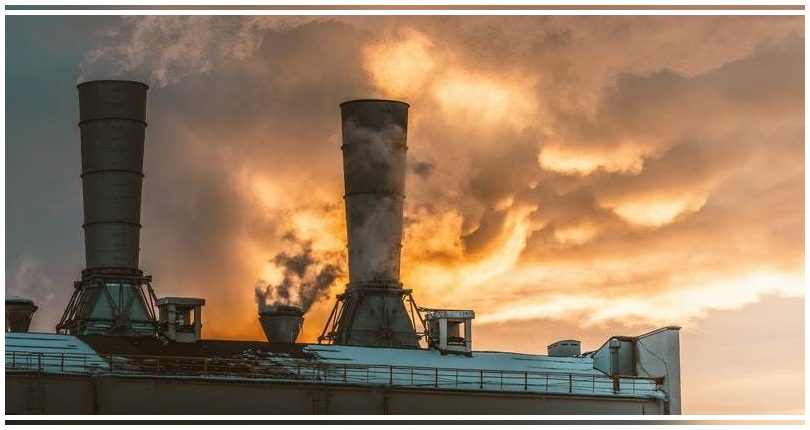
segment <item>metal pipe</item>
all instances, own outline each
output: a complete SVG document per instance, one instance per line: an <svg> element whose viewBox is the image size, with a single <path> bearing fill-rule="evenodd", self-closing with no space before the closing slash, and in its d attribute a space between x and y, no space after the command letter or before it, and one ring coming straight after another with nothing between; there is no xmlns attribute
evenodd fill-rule
<svg viewBox="0 0 810 430"><path fill-rule="evenodd" d="M611 339L609 342L609 348L611 363L611 374L613 385L613 392L617 394L620 390L619 363L619 357L620 341L617 339Z"/></svg>
<svg viewBox="0 0 810 430"><path fill-rule="evenodd" d="M573 380L574 382L573 374L570 374L569 372L567 379L568 377L568 381L569 393L573 393Z"/></svg>

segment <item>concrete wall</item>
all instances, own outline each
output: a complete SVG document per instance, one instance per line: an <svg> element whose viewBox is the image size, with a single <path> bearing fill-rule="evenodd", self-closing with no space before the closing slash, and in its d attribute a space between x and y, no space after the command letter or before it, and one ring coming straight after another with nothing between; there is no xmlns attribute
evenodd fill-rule
<svg viewBox="0 0 810 430"><path fill-rule="evenodd" d="M178 378L105 376L97 377L69 377L58 375L23 375L6 373L6 414L303 414L531 414L660 414L664 411L657 400L513 393L433 390L340 384L319 384L248 381L220 381Z"/></svg>
<svg viewBox="0 0 810 430"><path fill-rule="evenodd" d="M5 398L6 414L95 414L95 384L91 378L81 376L45 375L15 375L7 373L5 383Z"/></svg>
<svg viewBox="0 0 810 430"><path fill-rule="evenodd" d="M667 327L638 337L636 341L636 371L639 376L646 377L664 377L663 388L669 397L669 414L681 414L680 365L679 327Z"/></svg>

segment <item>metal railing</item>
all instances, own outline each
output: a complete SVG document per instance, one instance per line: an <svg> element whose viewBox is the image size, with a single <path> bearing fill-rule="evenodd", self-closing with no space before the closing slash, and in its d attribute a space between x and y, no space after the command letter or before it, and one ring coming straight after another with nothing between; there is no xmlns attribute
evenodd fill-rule
<svg viewBox="0 0 810 430"><path fill-rule="evenodd" d="M588 395L613 395L637 397L663 397L655 379L638 377L620 377L620 391L614 391L613 380L610 376L592 373L521 371L358 364L335 364L299 359L278 358L254 359L132 355L106 354L108 355L6 351L6 372L94 375L120 375L225 378L238 378L325 383L375 384L415 388L501 391L520 391L542 393Z"/></svg>

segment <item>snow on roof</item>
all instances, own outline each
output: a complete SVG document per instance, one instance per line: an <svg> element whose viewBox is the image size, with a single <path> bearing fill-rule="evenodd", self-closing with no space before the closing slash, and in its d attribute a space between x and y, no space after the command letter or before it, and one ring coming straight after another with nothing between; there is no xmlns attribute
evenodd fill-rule
<svg viewBox="0 0 810 430"><path fill-rule="evenodd" d="M451 354L442 355L439 351L432 349L383 348L333 345L310 345L305 347L305 351L313 353L322 361L333 364L367 364L391 366L427 367L492 370L530 372L594 373L592 358L566 357L552 357L541 355L501 352L476 351L470 356Z"/></svg>
<svg viewBox="0 0 810 430"><path fill-rule="evenodd" d="M331 381L366 384L386 384L398 386L468 390L501 391L514 391L557 394L664 398L664 393L656 389L655 383L649 379L621 378L619 393L614 393L612 380L605 374L593 368L593 360L589 357L552 357L539 355L499 352L474 352L471 356L444 354L432 349L408 349L361 347L330 345L307 345L305 351L314 353L319 361L332 366L316 375L306 375Z"/></svg>
<svg viewBox="0 0 810 430"><path fill-rule="evenodd" d="M35 368L40 371L46 372L73 373L88 373L88 369L108 367L107 362L100 357L90 346L73 336L43 333L5 333L5 363L6 371L29 371ZM34 354L38 353L44 353L39 357Z"/></svg>
<svg viewBox="0 0 810 430"><path fill-rule="evenodd" d="M500 352L476 351L471 356L444 354L432 349L407 349L363 347L313 344L304 346L302 351L315 357L305 360L274 351L253 358L255 365L265 365L275 369L285 369L286 373L272 372L268 379L283 377L287 379L294 378L306 382L384 385L429 389L524 392L588 396L612 396L646 398L661 398L665 396L650 379L636 378L621 378L621 390L614 394L611 378L595 369L592 357L552 357L540 355ZM116 370L127 370L127 355L110 351L100 355L91 346L74 336L38 333L6 333L6 372L34 370L47 373L94 373L111 371L110 364L105 358L112 353ZM199 375L206 378L216 377Z"/></svg>

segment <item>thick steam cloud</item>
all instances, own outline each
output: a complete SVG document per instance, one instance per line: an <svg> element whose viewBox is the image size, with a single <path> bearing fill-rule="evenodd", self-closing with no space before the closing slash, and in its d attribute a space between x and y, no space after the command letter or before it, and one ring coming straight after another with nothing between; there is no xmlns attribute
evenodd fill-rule
<svg viewBox="0 0 810 430"><path fill-rule="evenodd" d="M291 233L287 233L283 238L290 248L276 254L269 262L280 271L282 279L276 283L269 283L265 280L259 280L255 289L256 297L260 313L271 306L285 305L290 306L299 306L305 314L317 301L327 298L329 289L342 272L337 264L324 262L331 256L327 255L319 256L313 250L311 241L301 241Z"/></svg>
<svg viewBox="0 0 810 430"><path fill-rule="evenodd" d="M384 281L398 281L400 268L400 245L402 241L402 223L403 203L400 195L403 191L406 171L406 132L404 124L396 124L396 120L405 120L404 116L397 119L389 118L385 124L371 127L356 123L354 117L344 122L344 146L343 155L345 172L346 208L348 229L349 259L351 282Z"/></svg>

